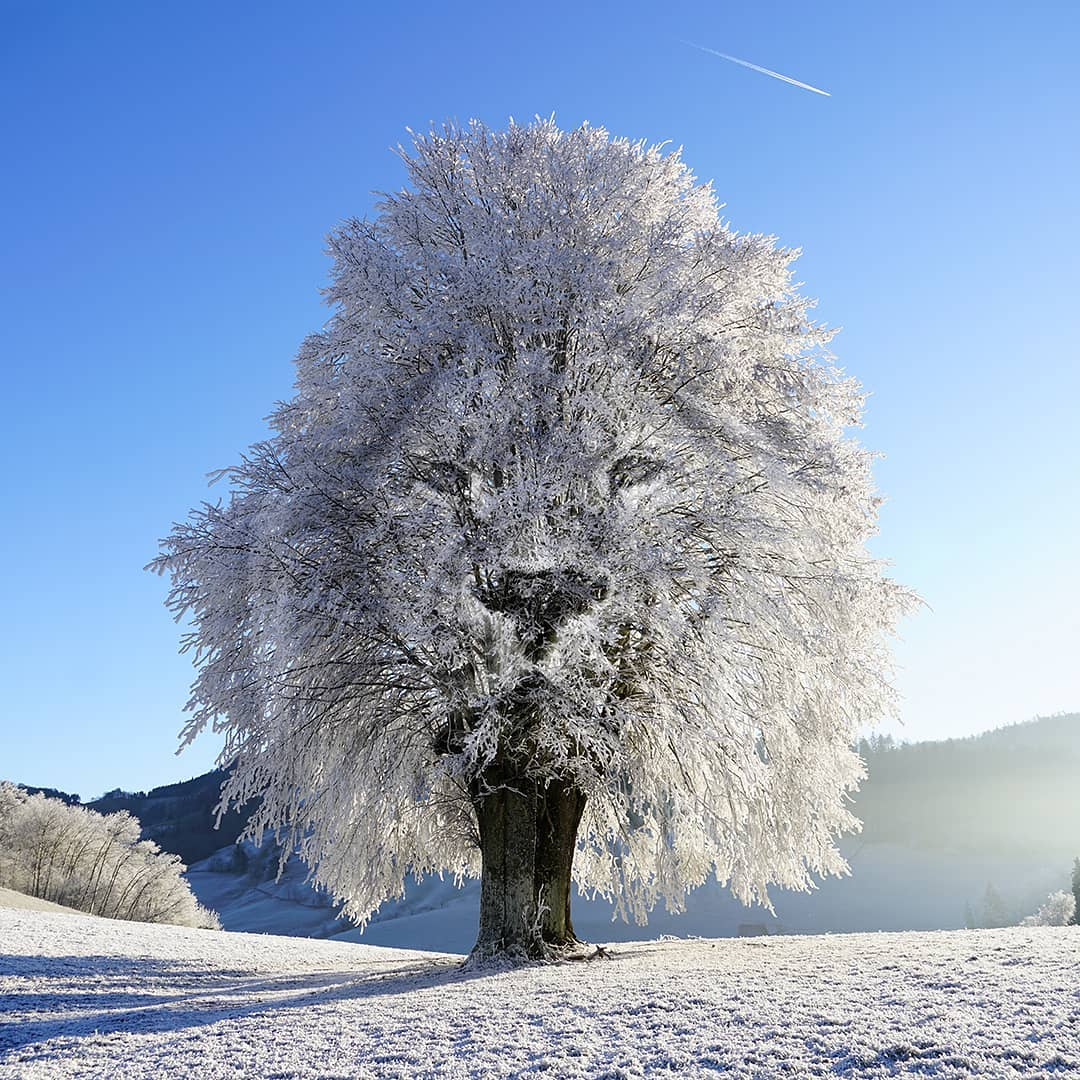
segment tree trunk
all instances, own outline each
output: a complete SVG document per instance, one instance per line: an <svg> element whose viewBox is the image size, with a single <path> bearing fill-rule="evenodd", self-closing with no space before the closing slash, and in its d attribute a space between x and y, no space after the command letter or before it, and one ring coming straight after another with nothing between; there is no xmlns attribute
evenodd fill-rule
<svg viewBox="0 0 1080 1080"><path fill-rule="evenodd" d="M577 833L585 806L585 797L575 788L559 780L552 780L538 800L536 857L534 879L538 891L542 888L544 909L541 922L543 939L549 946L562 947L578 943L571 920L571 876Z"/></svg>
<svg viewBox="0 0 1080 1080"><path fill-rule="evenodd" d="M479 931L472 958L483 960L498 955L539 958L577 944L570 916L571 871L578 829L586 801L580 792L557 779L542 787L535 781L509 776L493 768L485 777L485 785L474 785L473 796L481 847L482 867Z"/></svg>
<svg viewBox="0 0 1080 1080"><path fill-rule="evenodd" d="M483 959L499 954L536 955L537 898L534 890L536 835L536 794L531 784L505 779L497 786L498 777L488 776L487 783L493 790L483 794L473 793L480 839L482 867L479 932L472 956Z"/></svg>

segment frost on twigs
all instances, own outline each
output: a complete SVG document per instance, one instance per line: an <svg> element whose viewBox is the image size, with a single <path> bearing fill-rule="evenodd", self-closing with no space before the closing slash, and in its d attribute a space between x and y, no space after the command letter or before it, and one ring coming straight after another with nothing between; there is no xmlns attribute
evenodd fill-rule
<svg viewBox="0 0 1080 1080"><path fill-rule="evenodd" d="M603 947L591 945L577 938L570 926L555 940L550 932L551 922L551 910L544 897L545 887L540 887L534 905L523 905L523 909L510 915L507 921L512 931L517 920L523 933L500 936L485 933L486 926L497 925L497 921L481 919L481 934L462 966L464 971L485 971L502 970L535 963L550 964L610 957L611 953Z"/></svg>
<svg viewBox="0 0 1080 1080"><path fill-rule="evenodd" d="M503 948L474 948L462 963L461 971L471 973L478 972L489 973L515 969L526 965L571 963L610 959L616 954L607 947L576 941L558 945L538 941L536 949L523 949L517 944Z"/></svg>
<svg viewBox="0 0 1080 1080"><path fill-rule="evenodd" d="M852 739L892 706L886 636L909 600L864 549L877 521L870 455L844 433L861 413L861 390L830 363L827 331L792 283L793 253L764 236L738 234L720 219L711 188L697 184L679 156L587 126L567 132L541 121L496 132L478 123L421 134L403 155L410 185L383 198L373 221L349 220L331 235L330 322L299 349L295 395L273 414L274 436L254 446L232 471L229 499L202 507L168 537L154 566L172 575L171 608L194 625L184 641L199 667L185 740L212 724L225 735L225 806L260 797L249 831L278 830L361 922L413 874L478 875L484 863L480 950L539 952L517 923L540 919L543 948L576 942L569 916L570 881L613 900L620 916L641 922L659 900L680 911L686 891L714 875L743 900L767 902L766 885L808 888L813 875L845 871L834 838L855 825L846 798L863 773Z"/></svg>
<svg viewBox="0 0 1080 1080"><path fill-rule="evenodd" d="M183 874L186 869L178 856L161 850L153 841L141 839L139 821L126 811L104 814L37 793L31 795L11 783L0 782L0 887L95 915L120 920L169 923L204 929L222 929L216 914L199 904Z"/></svg>
<svg viewBox="0 0 1080 1080"><path fill-rule="evenodd" d="M1076 911L1076 904L1074 896L1070 893L1059 890L1050 894L1045 901L1035 913L1024 918L1020 924L1024 926L1068 926L1074 922Z"/></svg>

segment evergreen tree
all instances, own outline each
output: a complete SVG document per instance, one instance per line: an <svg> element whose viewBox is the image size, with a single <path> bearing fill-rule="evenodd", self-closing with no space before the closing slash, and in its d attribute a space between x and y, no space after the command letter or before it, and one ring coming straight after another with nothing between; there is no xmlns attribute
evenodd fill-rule
<svg viewBox="0 0 1080 1080"><path fill-rule="evenodd" d="M1075 925L1080 924L1080 858L1075 858L1074 862L1071 881L1072 891L1075 901L1075 907L1072 922Z"/></svg>
<svg viewBox="0 0 1080 1080"><path fill-rule="evenodd" d="M982 926L986 928L998 928L1010 925L1013 921L1003 898L992 883L988 883L984 896L983 903Z"/></svg>

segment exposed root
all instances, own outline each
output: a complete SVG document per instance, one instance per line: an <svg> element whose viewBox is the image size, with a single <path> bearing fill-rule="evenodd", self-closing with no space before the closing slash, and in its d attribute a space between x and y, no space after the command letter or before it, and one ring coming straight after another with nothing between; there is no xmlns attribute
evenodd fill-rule
<svg viewBox="0 0 1080 1080"><path fill-rule="evenodd" d="M611 959L614 954L611 950L598 945L592 947L587 943L574 939L561 944L555 944L538 940L531 943L530 949L518 943L507 947L474 948L462 965L463 972L494 972L508 970L530 965L549 965L570 962L584 962L600 959Z"/></svg>
<svg viewBox="0 0 1080 1080"><path fill-rule="evenodd" d="M602 946L598 945L594 946L592 951L588 951L588 946L583 943L579 943L580 949L572 953L565 954L564 959L570 961L591 961L597 959L612 959L614 955L613 951Z"/></svg>
<svg viewBox="0 0 1080 1080"><path fill-rule="evenodd" d="M467 973L492 973L509 970L544 961L532 955L520 945L502 949L496 948L486 949L474 948L462 963L461 970Z"/></svg>

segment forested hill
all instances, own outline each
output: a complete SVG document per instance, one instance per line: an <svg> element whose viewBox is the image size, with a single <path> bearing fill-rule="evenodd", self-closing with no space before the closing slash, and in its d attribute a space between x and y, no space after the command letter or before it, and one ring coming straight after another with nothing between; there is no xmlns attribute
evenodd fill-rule
<svg viewBox="0 0 1080 1080"><path fill-rule="evenodd" d="M1010 854L1038 852L1070 859L1080 851L1080 713L1039 718L963 739L895 745L888 739L861 744L869 776L855 799L855 813L864 821L864 842L891 842L922 849Z"/></svg>
<svg viewBox="0 0 1080 1080"><path fill-rule="evenodd" d="M217 850L234 842L246 823L249 813L230 812L223 817L219 828L215 829L215 807L219 798L220 787L227 774L221 770L215 770L189 780L162 786L146 792L116 789L83 805L102 814L127 810L140 821L144 838L154 839L162 849L177 854L188 864L204 859ZM71 803L80 803L79 796L51 789L20 785L30 792L38 792Z"/></svg>
<svg viewBox="0 0 1080 1080"><path fill-rule="evenodd" d="M860 744L870 774L855 798L855 811L864 823L861 843L897 843L917 849L1010 854L1042 853L1070 861L1080 850L1080 714L1062 714L1006 727L970 738L905 744L879 738ZM128 810L142 822L144 834L191 864L235 841L247 817L232 811L215 831L213 811L225 773L216 770L187 781L142 792L113 791L85 805L102 813ZM73 802L79 797L49 789L31 789Z"/></svg>

